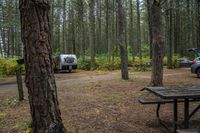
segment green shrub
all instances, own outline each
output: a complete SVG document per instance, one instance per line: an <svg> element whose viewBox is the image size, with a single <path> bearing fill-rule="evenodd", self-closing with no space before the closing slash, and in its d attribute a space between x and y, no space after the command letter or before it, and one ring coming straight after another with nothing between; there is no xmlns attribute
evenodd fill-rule
<svg viewBox="0 0 200 133"><path fill-rule="evenodd" d="M179 68L180 66L178 60L180 58L179 55L173 55L172 58L172 67L175 68ZM168 59L165 55L163 63L165 65L163 66L167 66Z"/></svg>
<svg viewBox="0 0 200 133"><path fill-rule="evenodd" d="M18 59L16 58L0 58L0 77L12 75L14 75L17 68L18 70L19 66L20 68L21 66L17 64L16 60ZM24 66L22 70L23 70L24 73Z"/></svg>
<svg viewBox="0 0 200 133"><path fill-rule="evenodd" d="M180 66L178 60L180 58L179 55L174 55L172 58L172 62L173 68L179 68Z"/></svg>
<svg viewBox="0 0 200 133"><path fill-rule="evenodd" d="M121 65L120 57L115 57L113 62L111 59L110 63L108 63L106 55L101 55L103 56L96 56L95 61L95 66L97 70L116 70L120 69ZM150 61L149 57L144 57L142 61L140 61L139 57L135 57L135 61L133 65L132 59L130 56L128 59L128 67L133 67L138 69L139 70L141 66L141 68L142 70L147 67L146 64L146 63L150 62ZM90 70L90 57L86 57L84 62L81 57L80 59L79 57L78 62L78 69L85 70Z"/></svg>
<svg viewBox="0 0 200 133"><path fill-rule="evenodd" d="M97 69L100 70L115 70L120 69L120 63L121 65L120 60L120 58L119 57L115 57L114 60L114 62L112 61L111 60L109 64L107 61L107 59L103 58L105 59L97 59L96 64L97 62Z"/></svg>
<svg viewBox="0 0 200 133"><path fill-rule="evenodd" d="M78 59L78 63L77 66L78 64L78 69L85 70L90 70L90 58L85 58L84 62L82 58L80 58Z"/></svg>

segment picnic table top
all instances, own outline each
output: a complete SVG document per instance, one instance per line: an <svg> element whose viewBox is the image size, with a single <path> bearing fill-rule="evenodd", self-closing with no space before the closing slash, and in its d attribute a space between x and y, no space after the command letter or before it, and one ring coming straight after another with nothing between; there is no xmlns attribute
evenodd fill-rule
<svg viewBox="0 0 200 133"><path fill-rule="evenodd" d="M145 87L144 89L149 91L160 97L164 99L182 99L189 98L187 99L194 98L200 98L200 84L198 85L187 85L180 87Z"/></svg>

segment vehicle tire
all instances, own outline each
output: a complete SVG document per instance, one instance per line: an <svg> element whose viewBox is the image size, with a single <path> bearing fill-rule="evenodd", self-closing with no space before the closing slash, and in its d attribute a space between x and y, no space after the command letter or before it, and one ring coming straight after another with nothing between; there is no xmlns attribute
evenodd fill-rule
<svg viewBox="0 0 200 133"><path fill-rule="evenodd" d="M198 78L200 78L200 68L198 68L196 73Z"/></svg>

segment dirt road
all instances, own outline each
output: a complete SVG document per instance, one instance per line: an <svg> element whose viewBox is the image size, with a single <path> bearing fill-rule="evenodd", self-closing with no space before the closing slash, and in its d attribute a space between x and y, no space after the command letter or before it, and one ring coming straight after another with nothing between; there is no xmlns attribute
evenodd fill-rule
<svg viewBox="0 0 200 133"><path fill-rule="evenodd" d="M109 72L95 72L83 71L80 71L72 73L67 73L55 74L57 86L59 87L61 85L78 83L93 82L104 80L118 79L121 76L119 71ZM7 78L2 81L0 81L0 90L17 89L17 86L15 77L11 77ZM182 71L189 71L189 69L187 68L182 68L182 69L174 71L175 70L165 70L164 77L166 77L178 75L182 75L186 74ZM151 76L150 72L131 72L129 76L131 78L137 78L150 79L151 77ZM24 80L24 77L23 78Z"/></svg>

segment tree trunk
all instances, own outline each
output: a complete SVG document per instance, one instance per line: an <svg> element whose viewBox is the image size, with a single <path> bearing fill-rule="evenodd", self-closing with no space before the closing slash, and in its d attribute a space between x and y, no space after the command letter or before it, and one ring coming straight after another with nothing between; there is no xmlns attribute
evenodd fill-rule
<svg viewBox="0 0 200 133"><path fill-rule="evenodd" d="M140 1L138 0L136 0L137 8L137 42L139 54L140 62L142 62L142 57L141 44L141 32L140 19Z"/></svg>
<svg viewBox="0 0 200 133"><path fill-rule="evenodd" d="M118 18L119 28L119 33L118 42L120 49L121 66L121 73L122 79L126 80L129 79L128 70L128 61L127 50L127 46L125 42L125 17L124 19L125 15L124 9L122 3L122 1L121 0L117 0L118 6L118 16L119 20Z"/></svg>
<svg viewBox="0 0 200 133"><path fill-rule="evenodd" d="M130 6L130 18L129 16L130 19L129 24L130 22L129 27L129 44L131 48L132 58L132 62L133 64L135 60L135 56L134 43L134 35L133 20L133 1L131 0L129 0Z"/></svg>
<svg viewBox="0 0 200 133"><path fill-rule="evenodd" d="M150 52L150 59L152 59L152 33L151 20L150 21L151 17L150 5L150 1L152 0L147 0L147 6L148 16L148 20L149 24L148 22L149 34L149 38Z"/></svg>
<svg viewBox="0 0 200 133"><path fill-rule="evenodd" d="M95 2L94 0L90 0L89 6L90 8L90 13L89 11L90 16L89 17L90 21L89 19L90 23L90 52L91 60L90 69L93 70L95 69L95 15L94 10L95 12L94 8L95 6Z"/></svg>
<svg viewBox="0 0 200 133"><path fill-rule="evenodd" d="M6 39L5 30L6 29L2 28L2 37L3 49L3 53L5 56L6 50Z"/></svg>
<svg viewBox="0 0 200 133"><path fill-rule="evenodd" d="M80 43L79 41L80 45L81 49L80 48L81 52L80 50L81 56L83 61L85 61L85 51L84 47L85 43L85 40L84 35L85 37L84 32L84 4L83 0L78 0L78 6L79 4L78 8L79 6L78 11L78 16L79 30L79 37Z"/></svg>
<svg viewBox="0 0 200 133"><path fill-rule="evenodd" d="M179 0L175 1L176 8L175 17L175 22L174 37L174 47L175 45L174 50L175 54L180 54L180 16L179 5L179 1L177 1Z"/></svg>
<svg viewBox="0 0 200 133"><path fill-rule="evenodd" d="M153 17L149 20L151 20L152 32L152 41L153 39L152 46L153 50L152 63L152 70L151 83L149 83L153 86L162 86L163 84L163 67L164 49L164 45L162 29L162 24L161 7L161 3L156 0L153 0L151 7L151 17Z"/></svg>
<svg viewBox="0 0 200 133"><path fill-rule="evenodd" d="M196 31L197 29L196 33L197 31L197 48L200 48L200 1L198 0L197 3L197 18L198 22L197 20L197 26Z"/></svg>
<svg viewBox="0 0 200 133"><path fill-rule="evenodd" d="M30 1L24 0L19 0L20 4L21 24L22 36L22 40L24 44L25 57L26 79L25 77L26 86L28 89L30 107L32 119L32 127L33 133L66 133L64 126L62 122L60 110L58 105L59 105L57 98L57 89L53 72L52 63L52 55L50 43L51 41L50 34L49 15L48 17L50 6L49 1L45 0L28 0Z"/></svg>
<svg viewBox="0 0 200 133"><path fill-rule="evenodd" d="M72 41L72 53L75 54L76 54L76 44L75 31L75 16L74 9L72 9L72 39L71 37Z"/></svg>
<svg viewBox="0 0 200 133"><path fill-rule="evenodd" d="M97 40L98 52L99 54L102 49L101 46L102 48L102 28L101 26L102 22L101 24L102 19L101 21L102 15L102 10L101 12L102 5L101 1L103 0L97 0L97 5L98 13L97 17L98 25Z"/></svg>
<svg viewBox="0 0 200 133"><path fill-rule="evenodd" d="M63 33L62 40L62 48L61 52L64 53L66 52L65 48L66 50L66 0L64 0L63 3L63 20L62 33Z"/></svg>
<svg viewBox="0 0 200 133"><path fill-rule="evenodd" d="M56 46L54 44L54 3L55 5L54 0L51 0L51 47L53 48L53 52L56 48Z"/></svg>
<svg viewBox="0 0 200 133"><path fill-rule="evenodd" d="M10 55L10 48L11 39L10 35L11 37L11 32L10 28L8 28L7 33L7 57L11 56Z"/></svg>
<svg viewBox="0 0 200 133"><path fill-rule="evenodd" d="M191 37L191 19L190 6L190 0L187 0L187 17L188 15L187 19L187 23L188 21L187 26L187 40L186 45L188 46L185 46L189 48L190 47Z"/></svg>
<svg viewBox="0 0 200 133"><path fill-rule="evenodd" d="M0 46L0 56L3 56L3 48L2 47L3 43L1 41ZM2 30L1 31L2 28L0 26L0 34L1 32L0 36L2 39L2 32L1 34Z"/></svg>
<svg viewBox="0 0 200 133"><path fill-rule="evenodd" d="M12 25L11 30L11 41L12 51L12 55L10 56L14 57L15 53L15 47L16 49L15 44L15 38L14 31L14 27Z"/></svg>
<svg viewBox="0 0 200 133"><path fill-rule="evenodd" d="M116 29L115 23L116 25L115 20L115 7L116 3L115 5L115 0L112 0L112 64L114 64L114 60L115 56L114 54L114 50L116 43L116 35L115 37L116 33L115 34L116 30L115 27Z"/></svg>
<svg viewBox="0 0 200 133"><path fill-rule="evenodd" d="M111 60L111 45L109 41L109 16L110 18L109 11L109 3L110 5L109 0L104 1L107 3L105 3L106 7L106 26L105 31L106 35L106 39L107 53L107 60L109 64Z"/></svg>
<svg viewBox="0 0 200 133"><path fill-rule="evenodd" d="M169 6L170 4L169 9L170 7L169 12L169 26L168 35L169 39L168 54L168 69L172 69L172 51L173 37L173 32L172 34L173 30L172 29L173 23L172 16L173 18L172 13L172 5L173 7L172 2L171 0L170 2ZM168 22L167 23L168 25Z"/></svg>

